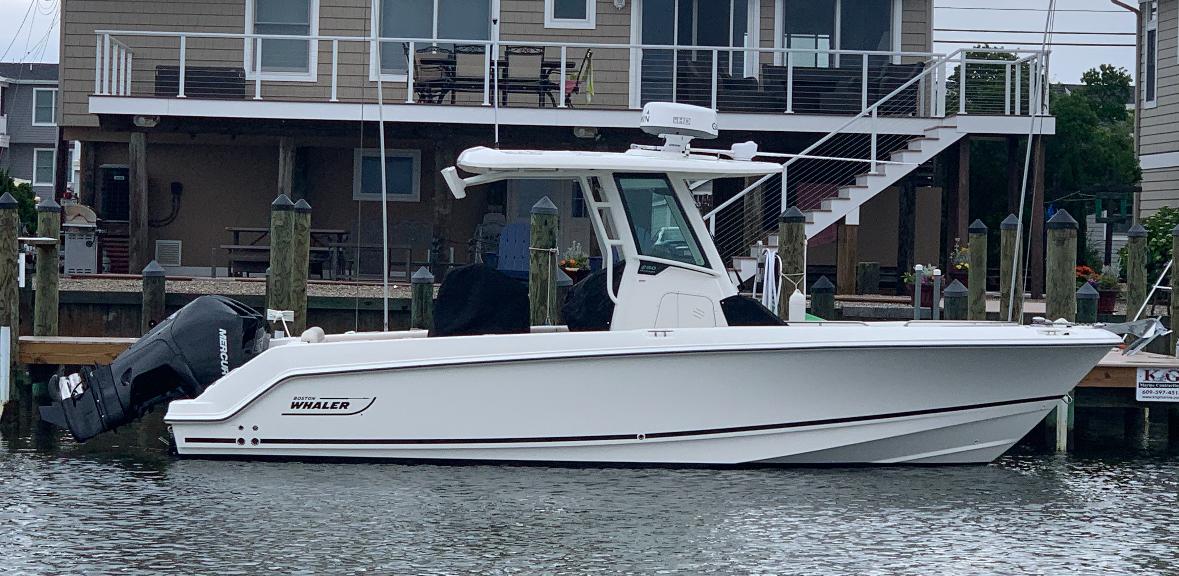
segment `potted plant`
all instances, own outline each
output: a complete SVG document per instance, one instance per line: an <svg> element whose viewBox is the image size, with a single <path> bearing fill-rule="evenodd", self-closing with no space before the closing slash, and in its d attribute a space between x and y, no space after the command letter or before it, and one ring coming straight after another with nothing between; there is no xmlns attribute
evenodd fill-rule
<svg viewBox="0 0 1179 576"><path fill-rule="evenodd" d="M579 242L573 241L560 260L559 265L572 280L576 283L586 276L590 272L588 264L589 259Z"/></svg>
<svg viewBox="0 0 1179 576"><path fill-rule="evenodd" d="M1115 310L1117 298L1120 291L1120 286L1117 276L1112 274L1101 274L1095 281L1097 290L1099 295L1097 305L1097 309L1098 313L1107 314L1112 314Z"/></svg>
<svg viewBox="0 0 1179 576"><path fill-rule="evenodd" d="M933 280L932 271L937 267L932 264L925 264L923 267L925 271L922 276L920 289L921 291L921 303L922 307L930 306L933 300ZM908 295L913 298L915 294L916 275L914 271L909 271L902 274L902 279L906 286Z"/></svg>
<svg viewBox="0 0 1179 576"><path fill-rule="evenodd" d="M947 285L956 279L964 286L968 286L970 261L969 246L961 244L959 238L955 238L955 242L954 247L950 254L949 260L950 268L948 272Z"/></svg>

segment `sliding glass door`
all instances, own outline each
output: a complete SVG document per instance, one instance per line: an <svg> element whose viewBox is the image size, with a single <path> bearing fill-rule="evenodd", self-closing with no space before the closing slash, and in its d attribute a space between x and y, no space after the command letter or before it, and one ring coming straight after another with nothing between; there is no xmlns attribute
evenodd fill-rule
<svg viewBox="0 0 1179 576"><path fill-rule="evenodd" d="M412 38L454 40L490 40L492 30L492 0L377 0L377 29L381 38ZM382 74L405 74L409 60L407 42L381 42L380 50ZM415 44L415 51L429 45L452 49L454 43L442 42Z"/></svg>
<svg viewBox="0 0 1179 576"><path fill-rule="evenodd" d="M646 45L687 46L683 49L646 48L642 50L640 87L642 103L653 101L671 101L674 95L677 101L705 105L701 101L704 92L711 92L712 51L706 47L756 47L756 29L750 30L751 8L756 0L636 0L641 17L639 42ZM718 51L717 56L718 77L739 77L754 75L753 66L746 63L757 61L755 56L737 51Z"/></svg>
<svg viewBox="0 0 1179 576"><path fill-rule="evenodd" d="M797 53L793 56L795 65L804 67L861 66L860 56L838 57L821 51L830 50L895 51L899 49L894 43L895 0L780 0L783 36L781 47L817 51ZM869 57L869 62L888 62L889 56Z"/></svg>

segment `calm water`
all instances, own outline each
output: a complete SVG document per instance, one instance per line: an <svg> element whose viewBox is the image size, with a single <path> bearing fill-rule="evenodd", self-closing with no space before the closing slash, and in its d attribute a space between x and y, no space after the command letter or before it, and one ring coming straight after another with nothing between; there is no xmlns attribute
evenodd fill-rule
<svg viewBox="0 0 1179 576"><path fill-rule="evenodd" d="M184 461L169 459L153 438L160 430L130 430L96 445L78 446L50 435L11 431L0 439L0 574L264 574L268 573L469 574L1013 574L1163 574L1179 572L1179 456L1146 449L1129 456L1012 454L989 466L925 468L773 469L745 470L575 469L520 467Z"/></svg>

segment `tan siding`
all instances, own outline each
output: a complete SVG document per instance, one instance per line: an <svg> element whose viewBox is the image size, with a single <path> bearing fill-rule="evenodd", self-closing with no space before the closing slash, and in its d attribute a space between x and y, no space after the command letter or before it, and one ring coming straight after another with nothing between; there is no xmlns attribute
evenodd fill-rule
<svg viewBox="0 0 1179 576"><path fill-rule="evenodd" d="M1141 209L1141 216L1148 216L1162 206L1179 208L1179 167L1170 169L1150 170L1144 170L1142 175Z"/></svg>
<svg viewBox="0 0 1179 576"><path fill-rule="evenodd" d="M1160 4L1158 31L1158 66L1156 92L1157 106L1153 108L1144 108L1141 113L1140 154L1152 154L1179 151L1179 49L1179 0L1163 0ZM1145 61L1145 50L1143 50L1143 59L1140 63L1140 70L1144 75Z"/></svg>
<svg viewBox="0 0 1179 576"><path fill-rule="evenodd" d="M932 52L932 0L903 0L902 4L901 51L922 52Z"/></svg>

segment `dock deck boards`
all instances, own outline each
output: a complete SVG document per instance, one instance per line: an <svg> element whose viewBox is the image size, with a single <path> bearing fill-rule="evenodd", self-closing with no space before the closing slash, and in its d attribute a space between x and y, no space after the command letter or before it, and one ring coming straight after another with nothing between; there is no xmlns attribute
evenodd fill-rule
<svg viewBox="0 0 1179 576"><path fill-rule="evenodd" d="M1121 351L1116 349L1110 351L1088 375L1079 383L1077 387L1094 388L1136 388L1137 368L1179 368L1179 358L1154 353L1142 352L1129 356L1122 355Z"/></svg>
<svg viewBox="0 0 1179 576"><path fill-rule="evenodd" d="M138 340L137 338L94 337L44 336L20 336L19 341L18 363L28 365L77 365L104 364L112 362L115 357Z"/></svg>

